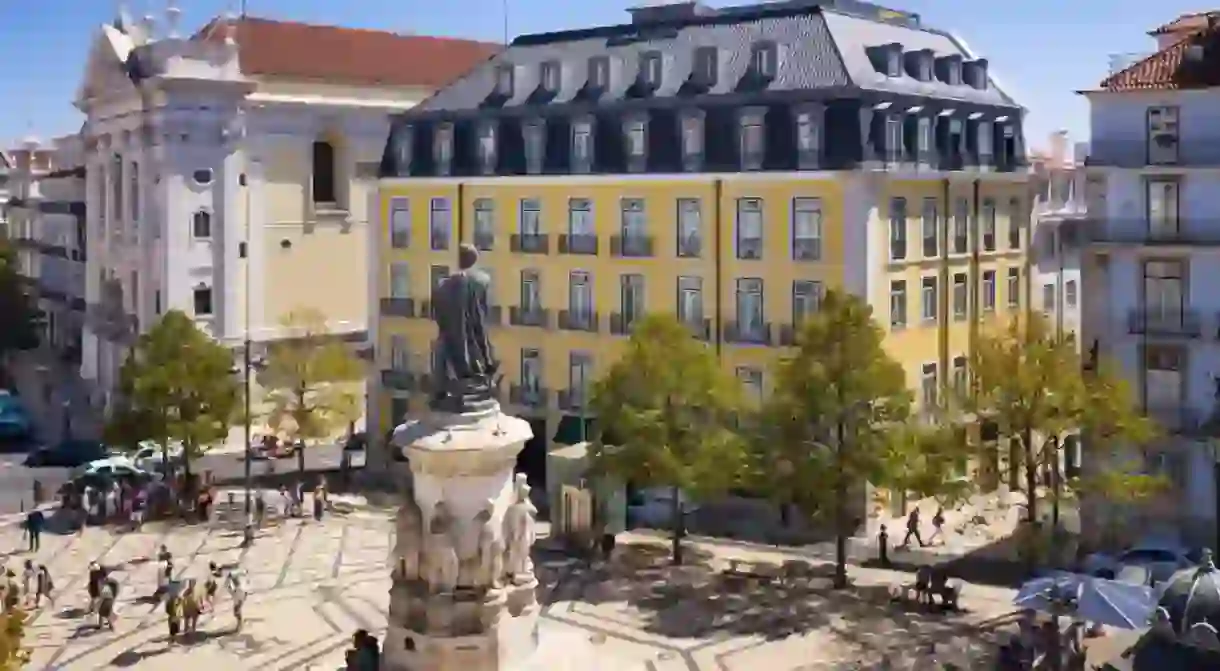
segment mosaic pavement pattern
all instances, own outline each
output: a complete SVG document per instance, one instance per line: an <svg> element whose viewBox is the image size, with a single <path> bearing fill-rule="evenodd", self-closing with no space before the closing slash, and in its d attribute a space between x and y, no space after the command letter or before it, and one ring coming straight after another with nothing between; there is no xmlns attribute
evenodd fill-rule
<svg viewBox="0 0 1220 671"><path fill-rule="evenodd" d="M172 670L210 669L276 671L342 668L344 651L354 629L384 632L389 583L387 565L393 531L388 514L358 512L317 522L290 521L265 529L249 551L240 548L240 533L223 525L162 527L151 525L141 532L115 534L90 528L82 535L45 535L36 561L48 564L55 580L57 602L32 613L26 636L34 670L111 669ZM581 634L600 650L596 670L645 669L652 671L720 671L870 668L886 649L911 651L931 643L965 654L976 654L1007 619L1011 592L967 585L964 615L946 616L909 613L888 604L888 588L904 576L887 572L852 569L858 587L849 593L832 593L822 577L790 588L728 581L717 574L725 559L720 550L690 548L690 566L668 567L663 546L634 544L622 549L621 561L610 567L592 567L568 558L540 554L538 562L547 631ZM179 577L204 577L208 563L244 566L252 579L244 630L237 634L224 590L214 613L203 616L197 637L169 646L163 608L147 600L155 587L156 562L148 560L162 543L175 555ZM91 559L113 568L120 585L117 630L98 631L86 615L85 576ZM8 525L0 531L0 549L23 548L20 530ZM740 559L783 559L776 555L761 557L737 548L726 552ZM9 551L5 562L16 571L28 554Z"/></svg>

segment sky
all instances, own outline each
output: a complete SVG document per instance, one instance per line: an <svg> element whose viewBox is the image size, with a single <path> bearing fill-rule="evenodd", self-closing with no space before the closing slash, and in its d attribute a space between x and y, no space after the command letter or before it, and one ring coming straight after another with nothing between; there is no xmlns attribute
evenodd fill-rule
<svg viewBox="0 0 1220 671"><path fill-rule="evenodd" d="M924 24L958 33L975 52L989 59L994 76L1029 110L1026 122L1027 144L1033 148L1045 146L1048 133L1066 128L1077 141L1088 139L1088 104L1075 90L1094 87L1106 75L1110 54L1154 51L1154 42L1145 33L1183 13L1211 8L1183 0L1023 0L1015 3L992 0L872 0L878 4L921 14ZM0 0L0 123L0 146L11 147L29 134L44 139L78 130L82 118L71 102L82 77L89 47L99 25L112 19L122 3L135 18L150 12L162 19L165 0ZM245 0L250 15L287 20L496 41L503 40L506 13L509 35L624 22L626 7L655 3L642 0L452 0L420 2L397 0ZM240 0L178 0L184 32L192 31L210 18L236 8ZM710 0L711 5L746 4L751 0Z"/></svg>

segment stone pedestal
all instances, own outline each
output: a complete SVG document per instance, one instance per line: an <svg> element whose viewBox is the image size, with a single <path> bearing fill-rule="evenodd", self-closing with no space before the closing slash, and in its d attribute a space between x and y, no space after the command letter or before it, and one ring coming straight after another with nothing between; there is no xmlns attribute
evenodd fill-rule
<svg viewBox="0 0 1220 671"><path fill-rule="evenodd" d="M537 583L528 554L534 538L534 511L524 477L514 478L516 456L533 434L527 421L503 414L496 403L481 410L457 415L441 413L400 427L395 433L395 449L402 449L410 467L410 482L405 488L399 516L388 627L383 646L384 671L499 671L521 666L537 648L539 607L535 594Z"/></svg>

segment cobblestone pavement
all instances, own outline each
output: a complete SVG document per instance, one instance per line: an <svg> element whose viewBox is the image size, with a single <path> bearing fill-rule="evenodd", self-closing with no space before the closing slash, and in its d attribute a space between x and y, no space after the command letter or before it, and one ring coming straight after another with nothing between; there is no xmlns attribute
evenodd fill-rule
<svg viewBox="0 0 1220 671"><path fill-rule="evenodd" d="M389 582L386 565L393 534L389 516L378 511L359 511L315 523L294 520L266 529L249 552L239 548L240 533L223 525L166 528L151 526L140 532L117 534L91 528L82 535L45 536L36 561L48 564L56 582L57 602L33 613L25 638L34 655L29 669L208 669L278 671L341 668L344 648L355 628L384 631ZM855 589L833 594L822 577L792 588L728 581L717 574L729 558L781 562L784 555L737 548L690 547L688 567L667 567L665 546L632 536L612 567L596 567L542 551L538 558L546 631L542 641L579 636L598 649L597 664L580 670L723 671L857 668L851 662L873 663L887 649L910 651L936 641L943 648L980 649L1010 611L1008 590L967 585L963 597L967 612L955 616L930 615L891 606L887 589L910 578L894 572L852 568ZM245 630L235 634L228 595L221 596L215 612L204 617L196 640L169 646L162 608L144 600L154 590L156 564L148 559L162 542L174 553L181 576L204 577L208 562L246 567L252 583ZM90 559L114 568L121 585L116 631L97 631L85 617L84 579ZM0 530L0 549L21 547L20 531L10 525ZM26 554L12 551L5 559L17 571Z"/></svg>

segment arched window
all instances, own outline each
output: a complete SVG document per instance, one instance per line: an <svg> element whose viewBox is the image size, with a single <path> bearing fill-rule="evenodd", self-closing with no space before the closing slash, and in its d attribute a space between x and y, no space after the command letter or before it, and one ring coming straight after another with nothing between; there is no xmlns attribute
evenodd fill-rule
<svg viewBox="0 0 1220 671"><path fill-rule="evenodd" d="M335 177L336 172L334 147L329 142L322 140L313 142L312 159L312 201L316 204L337 204L337 197Z"/></svg>
<svg viewBox="0 0 1220 671"><path fill-rule="evenodd" d="M200 210L194 213L192 220L192 233L195 238L211 238L211 213L205 210Z"/></svg>

